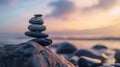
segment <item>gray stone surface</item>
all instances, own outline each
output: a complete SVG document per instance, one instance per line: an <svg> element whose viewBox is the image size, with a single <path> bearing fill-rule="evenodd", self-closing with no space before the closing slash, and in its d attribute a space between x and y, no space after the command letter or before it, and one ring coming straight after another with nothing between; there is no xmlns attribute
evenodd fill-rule
<svg viewBox="0 0 120 67"><path fill-rule="evenodd" d="M32 18L29 20L30 25L31 24L40 24L40 25L44 23L43 18L39 17L40 16L36 16Z"/></svg>
<svg viewBox="0 0 120 67"><path fill-rule="evenodd" d="M49 49L38 44L38 43L31 41L28 42L15 45L8 45L1 47L0 48L0 67L75 67L75 66L66 60L62 57L53 52Z"/></svg>
<svg viewBox="0 0 120 67"><path fill-rule="evenodd" d="M44 38L48 37L48 34L36 32L28 31L24 33L26 34L25 35L32 37L39 38Z"/></svg>
<svg viewBox="0 0 120 67"><path fill-rule="evenodd" d="M38 43L43 46L47 46L51 44L52 42L52 40L47 38L39 38L31 40L34 41Z"/></svg>
<svg viewBox="0 0 120 67"><path fill-rule="evenodd" d="M41 31L39 32L44 31L46 30L46 27L43 25L39 25L33 24L34 25L29 25L28 28L30 31Z"/></svg>

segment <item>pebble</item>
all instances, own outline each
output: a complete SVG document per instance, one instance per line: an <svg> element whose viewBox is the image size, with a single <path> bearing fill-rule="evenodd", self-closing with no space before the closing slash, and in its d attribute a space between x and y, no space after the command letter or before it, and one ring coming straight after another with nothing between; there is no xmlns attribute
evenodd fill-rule
<svg viewBox="0 0 120 67"><path fill-rule="evenodd" d="M56 52L59 54L64 54L62 53L67 54L71 54L77 50L77 49L73 44L66 42L62 42L64 43L60 43Z"/></svg>
<svg viewBox="0 0 120 67"><path fill-rule="evenodd" d="M28 28L30 31L41 31L39 32L46 30L46 27L43 25L38 25L32 24L34 25L29 25Z"/></svg>
<svg viewBox="0 0 120 67"><path fill-rule="evenodd" d="M98 67L104 65L100 62L99 61L99 60L92 58L86 57L82 57L77 61L79 62L77 62L79 67ZM95 59L95 63L94 61Z"/></svg>
<svg viewBox="0 0 120 67"><path fill-rule="evenodd" d="M30 25L31 24L40 24L40 25L44 23L43 18L40 17L40 16L36 16L32 18L29 20Z"/></svg>
<svg viewBox="0 0 120 67"><path fill-rule="evenodd" d="M92 49L107 49L105 50L109 49L105 46L101 44L98 44L94 46L93 45Z"/></svg>
<svg viewBox="0 0 120 67"><path fill-rule="evenodd" d="M27 31L26 33L25 31L25 35L32 37L40 38L44 38L48 37L48 34L36 32Z"/></svg>
<svg viewBox="0 0 120 67"><path fill-rule="evenodd" d="M93 58L101 60L103 62L105 62L106 58L103 56L94 54L94 53L88 50L84 49L81 49L79 50L75 52L74 52L73 56L78 56L79 57L83 56Z"/></svg>
<svg viewBox="0 0 120 67"><path fill-rule="evenodd" d="M35 39L31 40L34 41L38 43L43 46L47 46L51 44L52 42L52 40L51 39L43 38L37 38L39 39Z"/></svg>

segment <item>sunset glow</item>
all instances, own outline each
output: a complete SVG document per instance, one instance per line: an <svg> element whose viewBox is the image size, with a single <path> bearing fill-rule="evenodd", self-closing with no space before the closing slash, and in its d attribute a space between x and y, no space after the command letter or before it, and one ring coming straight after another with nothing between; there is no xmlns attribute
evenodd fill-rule
<svg viewBox="0 0 120 67"><path fill-rule="evenodd" d="M120 26L120 1L118 0L83 0L74 0L76 1L70 0L57 0L59 1L51 0L43 2L42 0L33 1L31 0L29 2L22 0L21 1L17 0L12 0L10 3L6 1L2 3L5 3L1 6L4 6L4 4L9 3L9 4L5 5L9 7L1 7L0 8L3 9L0 13L1 14L0 19L0 24L1 22L0 29L1 33L4 33L9 32L14 33L21 32L21 33L27 30L28 22L31 17L33 17L34 14L40 13L44 15L45 23L45 25L47 25L48 32L65 31L78 31L89 30L93 31L93 30L97 33L98 31L102 29L107 34L111 31L116 30L114 33L119 36L118 33L120 33L118 30L120 29L119 24ZM61 7L61 6L65 6L66 7ZM107 29L107 30L105 29L106 27ZM109 34L110 36L112 35L110 34ZM7 27L9 28L6 28ZM112 27L114 28L111 28Z"/></svg>

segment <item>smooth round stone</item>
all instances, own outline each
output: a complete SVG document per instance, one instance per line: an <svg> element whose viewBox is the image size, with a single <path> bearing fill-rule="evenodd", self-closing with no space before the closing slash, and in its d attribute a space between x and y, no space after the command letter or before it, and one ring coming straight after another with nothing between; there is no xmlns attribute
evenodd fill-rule
<svg viewBox="0 0 120 67"><path fill-rule="evenodd" d="M29 25L28 28L30 31L41 31L39 32L46 30L46 26L42 25L38 25L34 24L33 25Z"/></svg>
<svg viewBox="0 0 120 67"><path fill-rule="evenodd" d="M75 52L76 50L77 52L77 48L72 44L67 42L62 42L64 43L60 43L56 52L59 54L71 54Z"/></svg>
<svg viewBox="0 0 120 67"><path fill-rule="evenodd" d="M44 23L43 18L38 16L31 18L29 21L30 24L40 24L40 25Z"/></svg>
<svg viewBox="0 0 120 67"><path fill-rule="evenodd" d="M35 39L31 40L34 41L38 43L43 46L47 46L51 44L52 42L52 40L51 39L43 38L37 38L39 39Z"/></svg>
<svg viewBox="0 0 120 67"><path fill-rule="evenodd" d="M30 37L43 38L49 37L48 36L48 34L36 32L27 31L26 33L25 31L25 35L29 36Z"/></svg>
<svg viewBox="0 0 120 67"><path fill-rule="evenodd" d="M106 49L107 51L108 47L101 44L98 44L94 46L93 45L92 49Z"/></svg>
<svg viewBox="0 0 120 67"><path fill-rule="evenodd" d="M83 56L93 58L101 60L103 63L106 59L107 61L107 58L103 56L99 55L97 55L94 53L88 50L84 49L81 49L79 50L73 53L75 54L72 55L76 56L81 57Z"/></svg>
<svg viewBox="0 0 120 67"><path fill-rule="evenodd" d="M100 61L99 63L100 60L92 58L86 57L81 57L78 61L77 63L79 67L98 67L103 65Z"/></svg>

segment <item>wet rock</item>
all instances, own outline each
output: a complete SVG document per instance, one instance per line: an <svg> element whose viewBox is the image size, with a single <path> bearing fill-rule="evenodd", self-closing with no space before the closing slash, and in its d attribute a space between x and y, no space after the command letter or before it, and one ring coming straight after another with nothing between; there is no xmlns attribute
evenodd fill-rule
<svg viewBox="0 0 120 67"><path fill-rule="evenodd" d="M105 61L107 58L103 56L94 54L94 53L88 50L82 49L77 51L73 54L73 58L74 56L81 57L83 56L88 57L98 59L102 61L102 62L106 62Z"/></svg>
<svg viewBox="0 0 120 67"><path fill-rule="evenodd" d="M77 62L79 67L99 67L103 65L100 61L99 63L99 60L87 57L82 57L77 61L79 62Z"/></svg>
<svg viewBox="0 0 120 67"><path fill-rule="evenodd" d="M3 46L3 49L0 49L0 63L0 67L75 67L75 66L66 60L62 57L57 55L57 54L53 52L49 49L40 45L39 44L35 42L30 41L28 42L23 43L16 45L9 45ZM2 52L1 51L4 51L4 53ZM5 48L6 47L8 48Z"/></svg>

